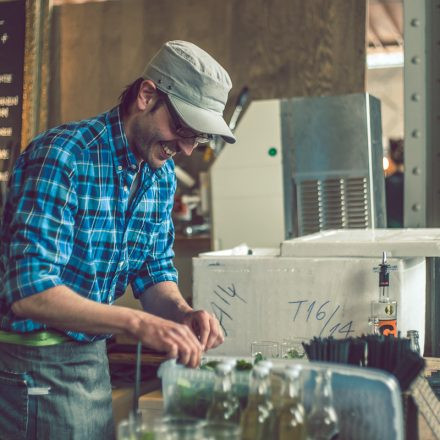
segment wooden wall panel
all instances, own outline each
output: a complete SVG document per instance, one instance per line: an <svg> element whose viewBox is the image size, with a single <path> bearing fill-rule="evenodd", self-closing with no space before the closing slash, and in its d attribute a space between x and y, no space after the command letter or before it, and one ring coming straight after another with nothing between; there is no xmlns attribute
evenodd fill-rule
<svg viewBox="0 0 440 440"><path fill-rule="evenodd" d="M229 72L235 85L230 96L231 104L244 85L250 87L252 99L260 99L312 95L333 95L365 91L365 40L366 0L120 0L54 7L52 40L53 46L50 119L50 125L95 114L113 106L122 88L140 75L146 62L165 40L180 39L192 41L211 53Z"/></svg>

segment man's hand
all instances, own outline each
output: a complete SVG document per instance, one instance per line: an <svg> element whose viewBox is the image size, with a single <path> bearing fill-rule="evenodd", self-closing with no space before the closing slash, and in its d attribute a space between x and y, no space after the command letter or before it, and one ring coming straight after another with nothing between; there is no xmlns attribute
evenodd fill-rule
<svg viewBox="0 0 440 440"><path fill-rule="evenodd" d="M197 337L201 344L204 351L216 347L224 342L224 336L219 323L215 316L203 310L193 310L188 304L182 296L175 282L164 281L148 288L140 298L144 309L153 315L160 316L185 325Z"/></svg>
<svg viewBox="0 0 440 440"><path fill-rule="evenodd" d="M188 326L164 319L144 312L143 316L134 334L144 345L159 351L166 352L169 358L177 358L180 363L191 367L195 367L199 366L202 352L202 348L201 344Z"/></svg>
<svg viewBox="0 0 440 440"><path fill-rule="evenodd" d="M209 349L214 348L224 342L224 336L217 318L213 315L204 310L192 310L187 312L186 312L182 320L182 323L189 327L199 339L203 349L205 351Z"/></svg>

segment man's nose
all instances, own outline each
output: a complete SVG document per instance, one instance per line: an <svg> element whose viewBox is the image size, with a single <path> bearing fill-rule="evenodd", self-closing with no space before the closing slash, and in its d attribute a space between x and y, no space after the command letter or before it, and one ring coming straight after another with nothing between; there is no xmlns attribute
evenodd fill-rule
<svg viewBox="0 0 440 440"><path fill-rule="evenodd" d="M198 144L194 139L179 139L178 143L181 153L182 151L185 155L190 156L195 148L199 145Z"/></svg>

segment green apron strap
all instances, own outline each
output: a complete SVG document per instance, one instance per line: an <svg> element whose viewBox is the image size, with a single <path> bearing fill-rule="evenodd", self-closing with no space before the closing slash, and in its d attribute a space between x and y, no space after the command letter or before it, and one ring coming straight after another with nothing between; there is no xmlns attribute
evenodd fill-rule
<svg viewBox="0 0 440 440"><path fill-rule="evenodd" d="M5 331L0 330L0 342L20 345L37 346L47 346L54 345L69 341L73 340L66 335L55 331L47 330L37 331L26 333L21 333Z"/></svg>

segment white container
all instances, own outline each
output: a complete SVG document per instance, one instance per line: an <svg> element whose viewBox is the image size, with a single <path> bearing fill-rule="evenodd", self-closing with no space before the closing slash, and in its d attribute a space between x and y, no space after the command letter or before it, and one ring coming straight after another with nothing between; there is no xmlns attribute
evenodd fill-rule
<svg viewBox="0 0 440 440"><path fill-rule="evenodd" d="M385 251L389 257L403 258L414 257L440 257L440 228L423 228L417 229L409 228L407 229L370 229L362 230L358 229L330 230L284 241L281 245L282 255L295 257L314 256L329 257L333 256L366 257L375 257Z"/></svg>
<svg viewBox="0 0 440 440"><path fill-rule="evenodd" d="M267 340L281 342L285 339L300 337L307 339L317 336L341 338L360 335L371 332L368 322L372 300L377 300L379 295L378 274L374 270L381 262L382 250L388 250L370 238L360 246L350 235L344 244L337 238L337 231L333 234L334 242L325 246L332 256L320 255L320 251L306 252L307 257L296 256L286 256L275 249L253 249L250 256L248 247L244 246L225 251L206 253L193 259L194 287L194 306L213 312L219 320L226 336L224 344L211 352L217 355L250 356L252 341ZM397 268L390 275L389 297L398 302L397 326L403 337L408 330L417 330L423 348L425 329L425 305L426 271L425 258L413 249L412 258L390 258L388 262ZM294 240L282 243L282 251L295 254ZM307 237L301 237L301 247L300 255L307 246ZM339 250L345 251L344 256L336 256ZM369 231L356 231L358 241L361 233ZM374 249L368 252L368 240ZM314 233L314 246L319 240ZM405 255L401 245L399 256ZM396 234L395 241L400 237Z"/></svg>

